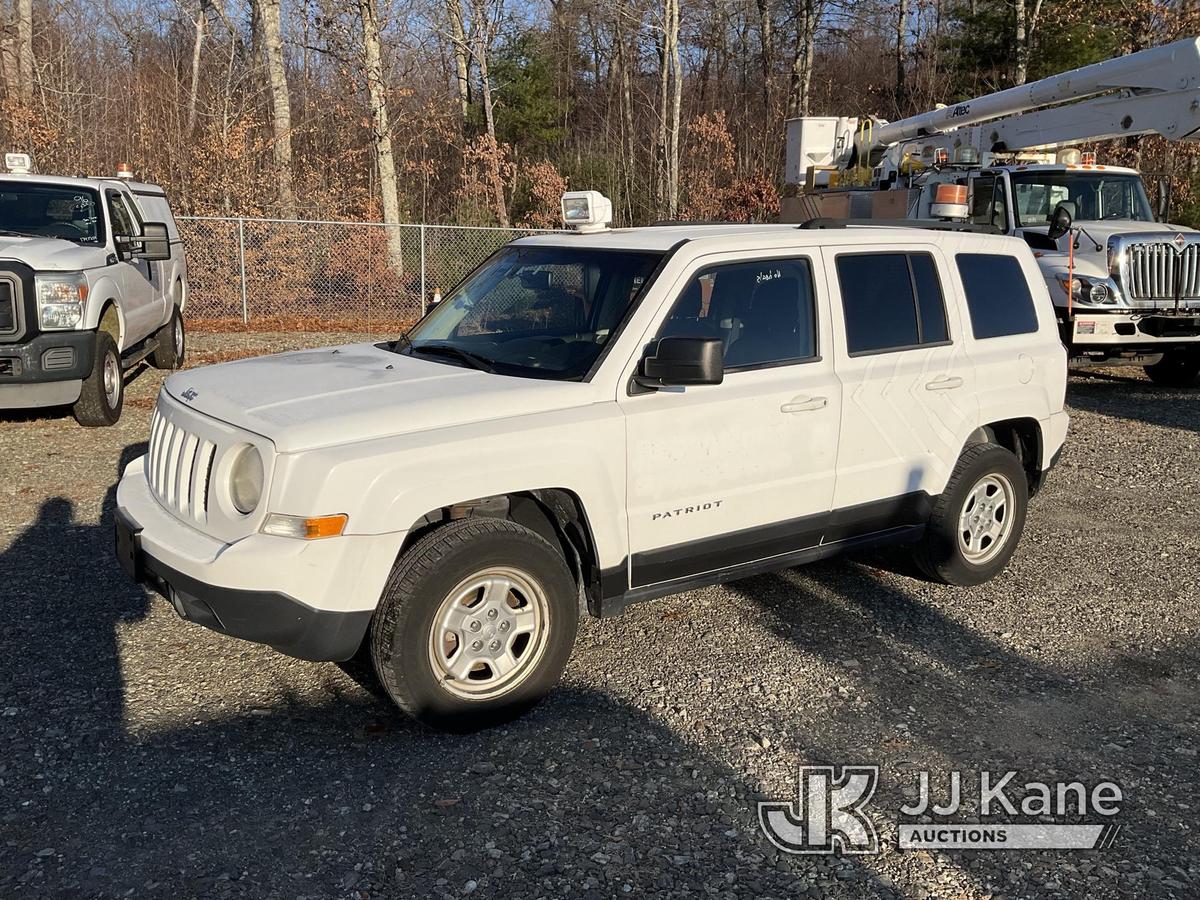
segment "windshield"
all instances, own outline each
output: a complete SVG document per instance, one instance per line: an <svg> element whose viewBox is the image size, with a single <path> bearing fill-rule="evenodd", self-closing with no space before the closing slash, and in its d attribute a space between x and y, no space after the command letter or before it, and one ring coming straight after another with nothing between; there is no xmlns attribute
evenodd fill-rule
<svg viewBox="0 0 1200 900"><path fill-rule="evenodd" d="M1074 221L1092 221L1117 219L1153 222L1153 215L1140 177L1128 174L1111 174L1100 171L1063 172L1020 172L1011 174L1014 203L1019 226L1026 227L1047 225L1056 206L1065 202L1074 204L1072 214Z"/></svg>
<svg viewBox="0 0 1200 900"><path fill-rule="evenodd" d="M510 246L501 250L455 290L413 330L401 352L458 365L466 365L502 374L569 380L585 377L646 286L661 257L661 253L601 250L561 246Z"/></svg>
<svg viewBox="0 0 1200 900"><path fill-rule="evenodd" d="M31 236L60 238L80 243L99 244L103 242L103 236L98 193L91 189L69 186L6 182L0 185L0 232Z"/></svg>

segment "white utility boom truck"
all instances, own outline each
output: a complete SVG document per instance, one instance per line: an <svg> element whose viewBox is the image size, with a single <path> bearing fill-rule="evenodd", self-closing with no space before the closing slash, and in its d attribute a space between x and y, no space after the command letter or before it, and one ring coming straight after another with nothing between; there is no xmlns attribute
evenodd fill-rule
<svg viewBox="0 0 1200 900"><path fill-rule="evenodd" d="M869 117L804 117L787 121L786 181L799 190L784 202L784 220L807 221L811 227L837 224L831 220L917 219L956 222L1022 237L1036 254L1055 305L1061 334L1074 364L1141 364L1156 383L1173 386L1195 385L1200 374L1200 232L1167 223L1167 191L1161 183L1156 210L1152 208L1137 170L1099 164L1071 145L1155 133L1171 140L1200 140L1200 38L1189 38L892 122Z"/></svg>

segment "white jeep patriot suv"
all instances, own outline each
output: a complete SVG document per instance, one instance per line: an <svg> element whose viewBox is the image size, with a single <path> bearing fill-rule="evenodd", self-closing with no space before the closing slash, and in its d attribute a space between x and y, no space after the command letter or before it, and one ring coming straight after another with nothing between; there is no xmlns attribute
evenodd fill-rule
<svg viewBox="0 0 1200 900"><path fill-rule="evenodd" d="M112 425L121 417L124 393L123 372L146 358L158 368L175 369L182 364L185 340L182 313L187 297L187 270L181 242L164 190L157 186L121 178L55 177L28 174L30 160L23 154L7 154L11 174L0 175L0 410L71 405L77 421L86 426Z"/></svg>
<svg viewBox="0 0 1200 900"><path fill-rule="evenodd" d="M605 617L636 601L811 561L877 541L911 541L920 567L934 580L977 585L1002 571L1020 539L1028 501L1056 460L1065 438L1066 358L1043 279L1027 245L1011 237L909 228L710 225L651 227L529 237L503 247L399 340L274 355L175 374L165 382L153 419L148 453L127 467L117 493L116 551L130 575L165 595L185 619L307 659L369 663L394 703L428 724L454 730L476 728L525 710L555 685L571 651L581 610ZM594 219L585 197L582 210L567 195L567 222Z"/></svg>

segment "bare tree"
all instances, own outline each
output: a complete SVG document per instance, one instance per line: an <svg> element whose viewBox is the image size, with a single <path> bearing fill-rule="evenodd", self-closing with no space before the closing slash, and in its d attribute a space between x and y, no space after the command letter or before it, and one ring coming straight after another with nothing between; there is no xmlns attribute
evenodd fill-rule
<svg viewBox="0 0 1200 900"><path fill-rule="evenodd" d="M200 0L197 14L194 20L194 36L188 99L186 132L190 137L195 129L202 57L202 50L205 37L207 13L209 4L207 0Z"/></svg>
<svg viewBox="0 0 1200 900"><path fill-rule="evenodd" d="M256 41L265 57L266 84L271 102L272 150L277 184L280 213L285 218L294 218L296 210L292 181L291 110L281 32L280 0L252 0L254 7L254 21L256 28Z"/></svg>
<svg viewBox="0 0 1200 900"><path fill-rule="evenodd" d="M370 114L372 143L376 165L384 221L389 224L399 223L402 219L387 100L387 88L383 68L378 7L375 0L358 0L358 10L362 33L362 67L367 87ZM403 272L402 242L400 228L387 228L389 258L396 273Z"/></svg>
<svg viewBox="0 0 1200 900"><path fill-rule="evenodd" d="M656 154L658 163L655 190L657 212L669 218L674 218L678 210L678 191L679 145L682 87L679 42L680 17L678 0L664 0L662 33L659 48L658 110L659 114Z"/></svg>
<svg viewBox="0 0 1200 900"><path fill-rule="evenodd" d="M494 109L494 100L489 71L489 57L499 24L502 0L496 0L496 8L490 11L488 0L474 0L473 5L472 25L474 38L471 44L474 61L479 71L481 99L484 114L487 146L485 152L493 196L494 211L501 226L508 227L509 219L504 190L504 182L501 170L501 154L496 132Z"/></svg>
<svg viewBox="0 0 1200 900"><path fill-rule="evenodd" d="M1033 0L1032 8L1026 8L1026 0L1015 0L1015 55L1014 84L1021 85L1027 81L1029 59L1041 12L1042 0Z"/></svg>
<svg viewBox="0 0 1200 900"><path fill-rule="evenodd" d="M0 52L3 56L2 65L5 86L8 96L27 106L32 105L34 90L34 61L32 43L32 0L13 0L11 12L7 17Z"/></svg>
<svg viewBox="0 0 1200 900"><path fill-rule="evenodd" d="M815 33L824 10L824 0L796 0L794 7L797 21L797 31L789 84L788 101L786 111L788 117L808 116L810 111L811 84L814 60Z"/></svg>
<svg viewBox="0 0 1200 900"><path fill-rule="evenodd" d="M470 68L470 50L467 41L461 0L445 0L449 34L454 55L456 83L463 124L467 121L471 103Z"/></svg>

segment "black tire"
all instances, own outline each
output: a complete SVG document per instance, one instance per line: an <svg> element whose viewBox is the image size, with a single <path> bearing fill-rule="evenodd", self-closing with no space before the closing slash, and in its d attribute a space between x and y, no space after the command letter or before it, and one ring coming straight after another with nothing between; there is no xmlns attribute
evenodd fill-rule
<svg viewBox="0 0 1200 900"><path fill-rule="evenodd" d="M93 366L91 372L82 385L80 395L73 407L73 414L78 423L86 427L104 427L113 425L120 419L124 398L124 380L120 354L115 341L108 332L97 332L95 340Z"/></svg>
<svg viewBox="0 0 1200 900"><path fill-rule="evenodd" d="M480 517L453 521L426 534L398 560L390 576L370 630L371 656L376 672L389 697L405 712L434 729L463 733L511 720L536 704L557 684L574 644L578 623L578 589L561 552L533 531L507 520ZM455 589L477 574L500 567L517 571L541 592L543 627L523 645L527 653L537 640L535 655L529 657L521 677L499 695L482 699L466 698L452 691L459 686L471 687L472 680L458 681L435 670L432 633L440 610ZM487 642L501 635L488 633L491 623L479 634ZM505 594L505 603L521 599L515 591ZM516 639L509 637L507 646L516 647ZM468 650L465 642L453 652Z"/></svg>
<svg viewBox="0 0 1200 900"><path fill-rule="evenodd" d="M1168 351L1159 362L1143 368L1152 382L1159 386L1177 388L1195 387L1200 379L1200 348L1188 347Z"/></svg>
<svg viewBox="0 0 1200 900"><path fill-rule="evenodd" d="M165 370L175 370L183 367L186 350L186 334L182 314L176 305L168 323L158 330L154 338L156 345L150 356L151 363L155 368Z"/></svg>
<svg viewBox="0 0 1200 900"><path fill-rule="evenodd" d="M944 491L935 501L925 534L913 553L915 562L928 577L939 582L961 586L979 585L991 579L1005 568L1018 545L1025 521L1028 502L1028 485L1026 473L1014 454L999 445L985 443L969 446L960 457ZM969 558L959 534L961 517L976 487L987 488L982 481L990 476L998 485L1006 482L1011 490L1011 499L1002 505L1002 535L981 550L978 559Z"/></svg>

